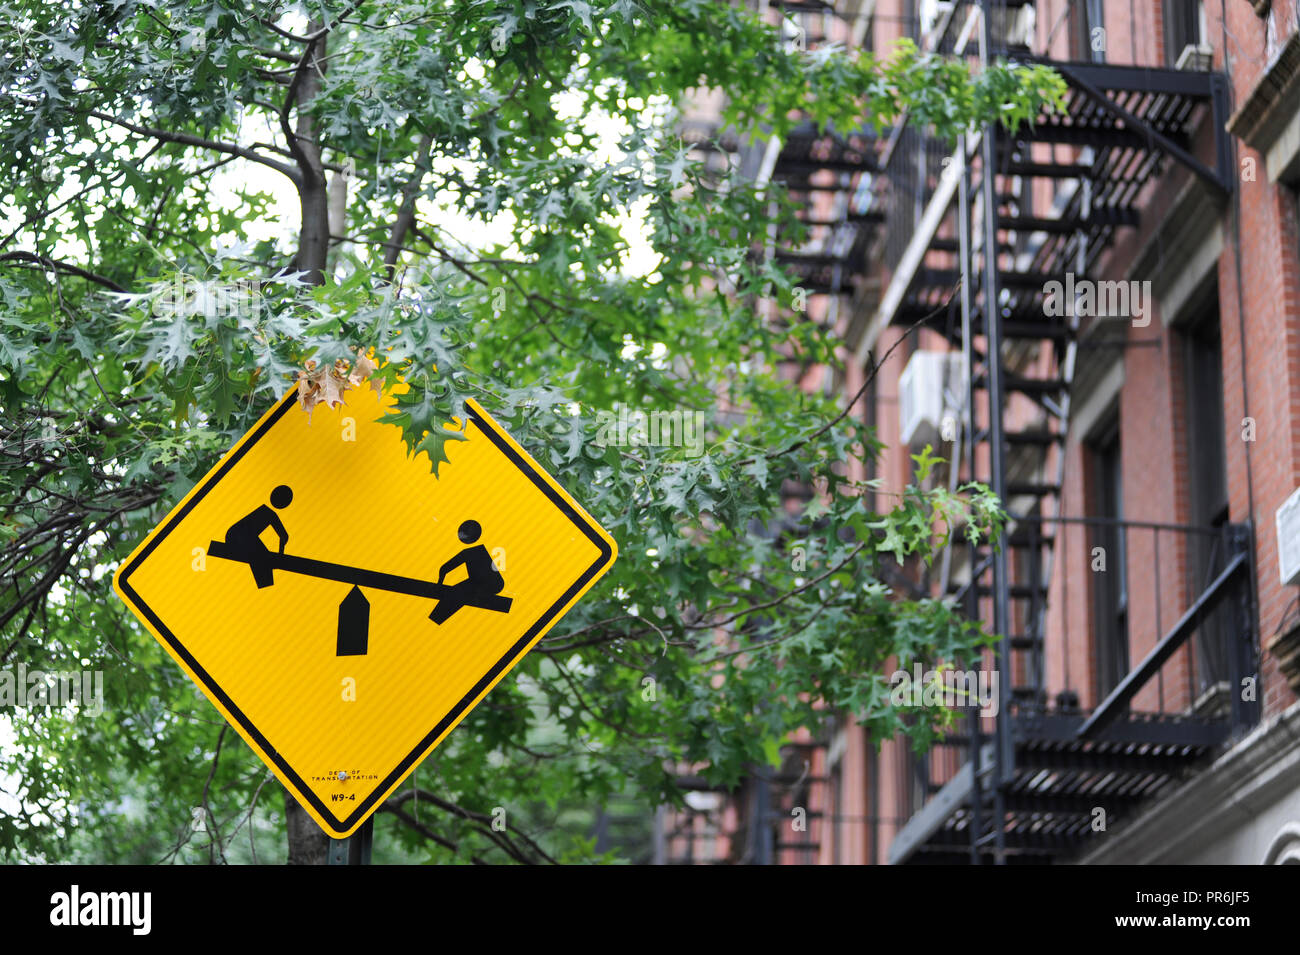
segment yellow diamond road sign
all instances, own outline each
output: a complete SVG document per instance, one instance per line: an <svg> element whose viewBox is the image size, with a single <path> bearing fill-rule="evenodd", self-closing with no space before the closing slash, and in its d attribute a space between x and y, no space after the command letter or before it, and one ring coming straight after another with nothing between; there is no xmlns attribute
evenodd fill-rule
<svg viewBox="0 0 1300 955"><path fill-rule="evenodd" d="M395 400L363 387L347 391L341 408L318 406L309 420L291 392L266 414L141 543L115 574L117 593L320 825L336 839L350 835L615 561L616 543L478 404L470 402L465 441L451 441L436 479L424 458L411 458L397 428L376 421Z"/></svg>

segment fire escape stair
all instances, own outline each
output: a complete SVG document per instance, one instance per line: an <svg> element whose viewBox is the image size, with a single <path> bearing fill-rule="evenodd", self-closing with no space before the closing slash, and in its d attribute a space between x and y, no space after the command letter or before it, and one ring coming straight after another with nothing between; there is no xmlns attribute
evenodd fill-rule
<svg viewBox="0 0 1300 955"><path fill-rule="evenodd" d="M967 750L966 763L946 782L929 785L930 798L908 821L891 846L891 862L1051 862L1071 859L1095 836L1098 824L1111 827L1215 750L1228 733L1223 720L1120 711L1101 732L1080 738L1086 718L1072 698L1047 700L1043 638L1055 543L1051 517L1061 516L1064 452L1079 319L1052 313L1045 306L1050 284L1072 271L1077 280L1091 276L1119 230L1139 224L1138 200L1148 183L1176 161L1220 190L1228 186L1221 130L1226 101L1221 75L1066 64L1068 111L995 141L996 275L1003 354L997 356L1001 399L1019 395L1042 408L1041 422L1020 424L1003 434L1003 499L1013 510L1006 537L1009 606L1003 725L1006 770L995 780L994 749L998 737L985 726L972 742L969 719L945 743ZM991 390L985 311L987 300L979 228L971 225L970 260L964 267L954 200L910 278L891 320L898 327L922 322L972 357L968 376L971 406L1005 413ZM975 615L996 593L993 552L986 547L969 553L967 578L952 591ZM1214 171L1188 154L1193 125L1207 111L1219 140ZM1032 147L1041 142L1079 145L1076 162L1045 161ZM990 426L974 422L965 462L990 460L974 450L990 441ZM982 212L980 168L964 184L973 223ZM1065 198L1048 214L1030 212L1027 199L1050 189ZM959 295L964 271L969 271L969 341L963 341Z"/></svg>

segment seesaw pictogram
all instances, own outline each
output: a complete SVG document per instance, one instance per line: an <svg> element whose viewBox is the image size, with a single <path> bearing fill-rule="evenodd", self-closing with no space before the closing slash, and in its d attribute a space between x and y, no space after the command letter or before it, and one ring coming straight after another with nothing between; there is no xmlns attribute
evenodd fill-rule
<svg viewBox="0 0 1300 955"><path fill-rule="evenodd" d="M477 521L465 520L458 529L458 539L467 546L441 566L436 582L376 571L285 553L290 536L276 512L292 504L293 492L287 485L278 485L270 494L270 505L261 505L228 528L224 540L212 540L207 551L210 556L249 565L258 590L274 585L275 570L353 585L339 605L336 651L337 656L365 655L368 651L370 605L361 588L375 589L436 600L428 619L439 626L464 607L471 607L508 614L513 600L500 594L505 582L486 547L478 543L482 530ZM464 565L468 578L457 585L442 583L448 574ZM279 552L268 549L259 536L269 528L279 539Z"/></svg>

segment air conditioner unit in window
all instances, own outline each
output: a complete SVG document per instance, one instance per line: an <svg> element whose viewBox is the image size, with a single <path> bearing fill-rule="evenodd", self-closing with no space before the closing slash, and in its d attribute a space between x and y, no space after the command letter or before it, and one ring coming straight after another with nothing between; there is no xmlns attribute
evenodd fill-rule
<svg viewBox="0 0 1300 955"><path fill-rule="evenodd" d="M1212 48L1207 44L1189 44L1184 47L1175 64L1175 69L1187 71L1207 72L1212 68L1213 56Z"/></svg>
<svg viewBox="0 0 1300 955"><path fill-rule="evenodd" d="M903 372L899 382L900 432L902 442L910 446L920 447L928 443L937 446L944 437L955 437L962 399L966 392L964 367L961 354L927 351L918 351L912 355ZM944 418L951 418L950 431L944 428Z"/></svg>
<svg viewBox="0 0 1300 955"><path fill-rule="evenodd" d="M1296 489L1278 509L1275 514L1278 560L1281 581L1284 587L1300 583L1300 489Z"/></svg>

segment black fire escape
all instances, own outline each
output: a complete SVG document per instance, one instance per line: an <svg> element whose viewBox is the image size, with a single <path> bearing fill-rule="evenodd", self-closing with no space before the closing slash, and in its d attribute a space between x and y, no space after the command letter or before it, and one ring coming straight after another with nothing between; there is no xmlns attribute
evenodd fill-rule
<svg viewBox="0 0 1300 955"><path fill-rule="evenodd" d="M1067 109L1010 134L1002 128L967 136L955 148L906 123L882 135L800 126L776 145L742 143L712 128L685 128L683 134L722 165L781 185L801 205L802 241L775 235L770 253L785 265L812 303L771 302L773 322L820 321L853 339L871 341L884 324L937 331L963 360L960 438L950 446L952 484L974 479L992 486L1011 516L1001 547L953 553L942 577L948 593L1000 638L982 665L1000 674L997 716L968 711L956 731L914 764L918 806L888 848L891 863L1040 863L1076 859L1094 837L1100 808L1111 830L1259 717L1257 705L1235 690L1254 669L1249 528L1233 525L1209 528L1070 514L1062 495L1071 392L1084 328L1073 314L1049 316L1044 297L1049 282L1100 277L1120 231L1137 228L1151 191L1177 171L1221 195L1233 190L1225 77L1214 72L1052 61L1068 84ZM1097 706L1085 712L1069 680L1048 680L1047 602L1060 535L1079 525L1109 546L1183 569L1180 581L1154 575L1154 650L1130 664ZM732 799L744 818L728 862L815 862L823 819L814 811L807 834L790 836L790 807L818 803L809 787L825 788L823 739L789 748L780 772L756 773ZM943 54L1035 62L1023 14L1033 0L961 0L942 7L930 39ZM831 18L857 18L859 4L780 3L792 41L811 49L828 37ZM716 832L718 809L701 797L698 810L679 819L675 833ZM1092 639L1074 620L1066 620L1067 642ZM1164 665L1183 661L1184 687ZM1208 130L1213 144L1193 146L1193 134ZM791 356L790 377L802 380L805 369ZM665 861L707 861L674 855Z"/></svg>
<svg viewBox="0 0 1300 955"><path fill-rule="evenodd" d="M1242 701L1241 680L1254 672L1248 528L1231 526L1214 529L1069 515L1062 510L1064 451L1081 326L1073 310L1054 316L1044 300L1049 283L1094 278L1120 230L1136 227L1151 186L1178 167L1221 195L1235 187L1226 132L1227 90L1221 73L1052 61L1069 86L1067 109L1011 134L996 128L962 140L945 175L933 159L951 150L917 130L896 131L882 175L890 216L884 264L889 281L875 319L910 328L920 323L942 334L965 361L959 476L990 484L1012 516L1002 548L971 548L957 559L949 593L1000 637L986 664L1002 676L996 717L968 710L963 728L915 766L925 801L893 840L890 863L1042 863L1076 858L1095 833L1099 808L1109 831L1239 730L1257 721L1257 703ZM1090 713L1080 710L1078 694L1066 690L1049 699L1044 640L1057 534L1078 524L1119 543L1173 559L1197 546L1211 555L1200 579L1185 581L1179 614L1159 615L1172 598L1155 592L1158 640ZM1217 706L1193 705L1173 692L1162 666L1212 629L1225 686ZM1034 59L998 32L1018 4L956 3L944 41L949 51L967 15L980 13L980 39L989 56ZM1214 140L1211 164L1197 159L1190 138L1207 124ZM1087 639L1069 620L1067 640Z"/></svg>

